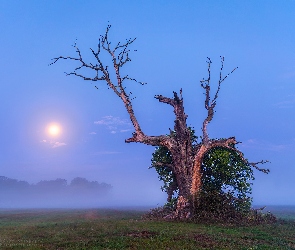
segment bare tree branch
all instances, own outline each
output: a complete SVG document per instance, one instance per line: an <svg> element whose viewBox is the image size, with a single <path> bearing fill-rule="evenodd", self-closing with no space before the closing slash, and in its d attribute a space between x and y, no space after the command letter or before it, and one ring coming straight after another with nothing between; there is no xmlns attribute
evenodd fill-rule
<svg viewBox="0 0 295 250"><path fill-rule="evenodd" d="M171 148L171 138L165 135L155 136L147 136L143 133L135 115L130 97L131 92L127 93L125 88L122 83L126 80L134 81L142 85L146 84L126 75L123 78L120 73L120 68L124 66L127 62L131 61L129 54L130 51L129 46L137 39L127 39L125 43L118 42L116 46L112 49L109 39L109 31L112 25L108 25L105 34L100 36L96 52L92 47L90 49L97 62L96 64L88 63L84 61L80 50L77 46L76 41L73 46L75 49L77 57L69 57L61 56L54 58L52 63L50 65L55 64L59 59L77 61L81 64L73 70L75 71L65 74L68 75L73 75L89 81L106 81L109 88L113 90L116 95L121 98L128 113L135 130L132 137L126 140L127 143L132 142L139 142L155 146L165 145ZM102 50L109 54L112 58L113 68L115 72L117 82L115 85L110 77L109 67L102 62L100 58ZM94 77L85 76L83 73L78 73L85 68L92 69L95 73ZM98 86L94 87L98 90Z"/></svg>
<svg viewBox="0 0 295 250"><path fill-rule="evenodd" d="M269 161L267 160L263 160L255 163L249 163L249 165L253 167L259 171L263 172L264 173L268 174L270 171L269 169L265 169L257 167L258 164L262 164L269 163Z"/></svg>
<svg viewBox="0 0 295 250"><path fill-rule="evenodd" d="M211 71L211 66L212 62L210 58L208 57L207 56L208 62L207 60L208 66L208 77L205 81L204 77L200 82L201 82L201 86L205 89L205 97L206 95L205 102L205 108L207 111L207 116L204 121L203 124L202 130L203 134L203 143L208 145L209 141L209 136L207 131L207 127L210 122L212 121L214 114L214 109L216 105L216 101L221 87L221 83L231 74L239 67L234 68L230 73L229 73L224 77L222 77L222 73L224 65L224 57L220 57L221 59L221 66L217 90L212 101L209 100L211 100L210 95L210 91Z"/></svg>

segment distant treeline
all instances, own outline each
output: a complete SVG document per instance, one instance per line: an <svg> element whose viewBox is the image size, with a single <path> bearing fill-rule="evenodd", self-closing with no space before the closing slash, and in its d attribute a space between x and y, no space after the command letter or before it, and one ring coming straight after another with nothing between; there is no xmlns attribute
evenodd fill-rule
<svg viewBox="0 0 295 250"><path fill-rule="evenodd" d="M99 183L96 181L89 181L84 178L78 177L74 178L68 185L67 180L59 178L55 180L42 180L35 184L30 184L27 182L9 178L4 176L0 176L0 208L3 207L64 207L79 206L79 207L96 205L104 198L108 196L112 188L111 184L103 183Z"/></svg>

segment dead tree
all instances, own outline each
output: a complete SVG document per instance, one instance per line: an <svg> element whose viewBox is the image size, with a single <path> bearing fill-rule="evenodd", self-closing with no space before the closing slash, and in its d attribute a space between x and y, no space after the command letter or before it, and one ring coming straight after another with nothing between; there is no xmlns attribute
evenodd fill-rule
<svg viewBox="0 0 295 250"><path fill-rule="evenodd" d="M125 140L126 143L137 142L153 146L164 146L168 148L172 156L172 162L171 167L176 179L179 189L177 209L170 217L177 218L189 218L192 214L193 202L201 187L201 166L204 155L211 149L215 147L222 147L230 149L238 153L243 161L257 169L268 174L269 169L261 169L257 167L257 163L265 163L266 161L254 163L248 162L241 152L232 146L238 143L234 137L223 139L210 139L207 130L208 124L212 121L217 100L221 85L228 76L236 70L235 67L227 76L222 76L224 59L225 58L221 57L221 67L217 90L212 100L210 95L211 73L211 61L208 57L208 78L201 80L201 85L205 92L205 107L207 114L202 127L202 141L197 147L193 147L190 129L188 127L186 122L187 116L184 110L182 91L180 93L174 92L172 98L156 95L155 98L160 102L171 105L175 114L174 129L170 131L169 135L148 136L143 132L134 112L131 100L130 93L127 93L123 83L127 80L135 81L141 84L145 84L127 75L121 75L120 69L131 60L129 55L130 51L129 47L136 39L127 39L125 43L118 42L116 46L112 47L108 37L111 25L108 25L105 34L100 36L96 50L91 49L92 54L96 60L95 64L85 62L80 51L75 42L73 46L76 50L77 57L70 57L60 56L52 59L54 64L61 59L69 60L78 62L79 66L65 75L73 75L83 79L96 82L101 81L106 82L108 87L121 99L129 116L135 130L130 138ZM101 59L101 54L104 50L112 59L112 65L111 69ZM87 76L80 72L84 69L89 69L94 73L93 76ZM111 79L110 70L114 70L116 80Z"/></svg>

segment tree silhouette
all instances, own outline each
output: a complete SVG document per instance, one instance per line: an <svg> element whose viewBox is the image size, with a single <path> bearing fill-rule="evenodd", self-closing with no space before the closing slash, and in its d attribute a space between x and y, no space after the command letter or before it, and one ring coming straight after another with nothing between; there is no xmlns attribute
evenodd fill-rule
<svg viewBox="0 0 295 250"><path fill-rule="evenodd" d="M136 82L143 85L144 83L136 80L128 75L121 75L121 68L127 63L131 61L130 54L130 47L136 39L127 39L124 43L118 42L114 47L109 39L109 32L112 25L108 25L105 34L100 36L97 49L90 49L96 61L95 63L87 62L84 59L81 52L76 43L72 46L76 49L76 56L60 56L52 59L54 64L61 59L74 61L80 64L71 72L66 74L67 76L71 75L79 77L85 80L96 82L102 81L107 83L108 88L112 90L122 101L125 108L134 127L134 131L131 138L125 139L126 143L137 142L153 146L162 146L167 148L171 154L171 170L175 177L179 191L176 210L171 214L170 218L190 218L194 213L193 208L202 186L202 177L201 168L204 157L208 152L214 148L224 148L235 152L246 165L253 167L262 172L268 173L269 169L262 169L258 167L258 163L264 163L267 161L262 161L254 163L249 162L239 150L234 146L239 142L233 137L222 139L210 139L207 131L207 127L214 117L215 109L222 84L230 74L234 72L236 68L224 76L223 74L224 58L221 56L221 65L218 83L217 84L217 90L212 96L211 89L211 61L209 57L207 61L208 69L208 77L201 80L201 86L205 92L205 108L207 111L207 115L203 122L202 129L202 140L200 144L195 145L190 129L186 124L187 114L185 113L181 88L179 93L173 91L173 98L165 97L161 95L154 95L159 102L172 106L175 115L174 128L168 135L163 135L151 136L144 133L136 117L132 104L131 92L127 92L125 85L124 85L127 80ZM104 52L112 59L112 65L107 65L102 61ZM85 69L93 74L87 75ZM114 79L111 78L115 75Z"/></svg>

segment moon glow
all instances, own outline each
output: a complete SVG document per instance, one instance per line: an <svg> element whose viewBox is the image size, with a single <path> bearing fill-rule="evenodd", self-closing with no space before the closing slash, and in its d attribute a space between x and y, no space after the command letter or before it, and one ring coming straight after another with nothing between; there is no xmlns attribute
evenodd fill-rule
<svg viewBox="0 0 295 250"><path fill-rule="evenodd" d="M57 124L51 124L49 125L47 130L50 135L52 136L56 136L60 134L61 130L60 126Z"/></svg>

